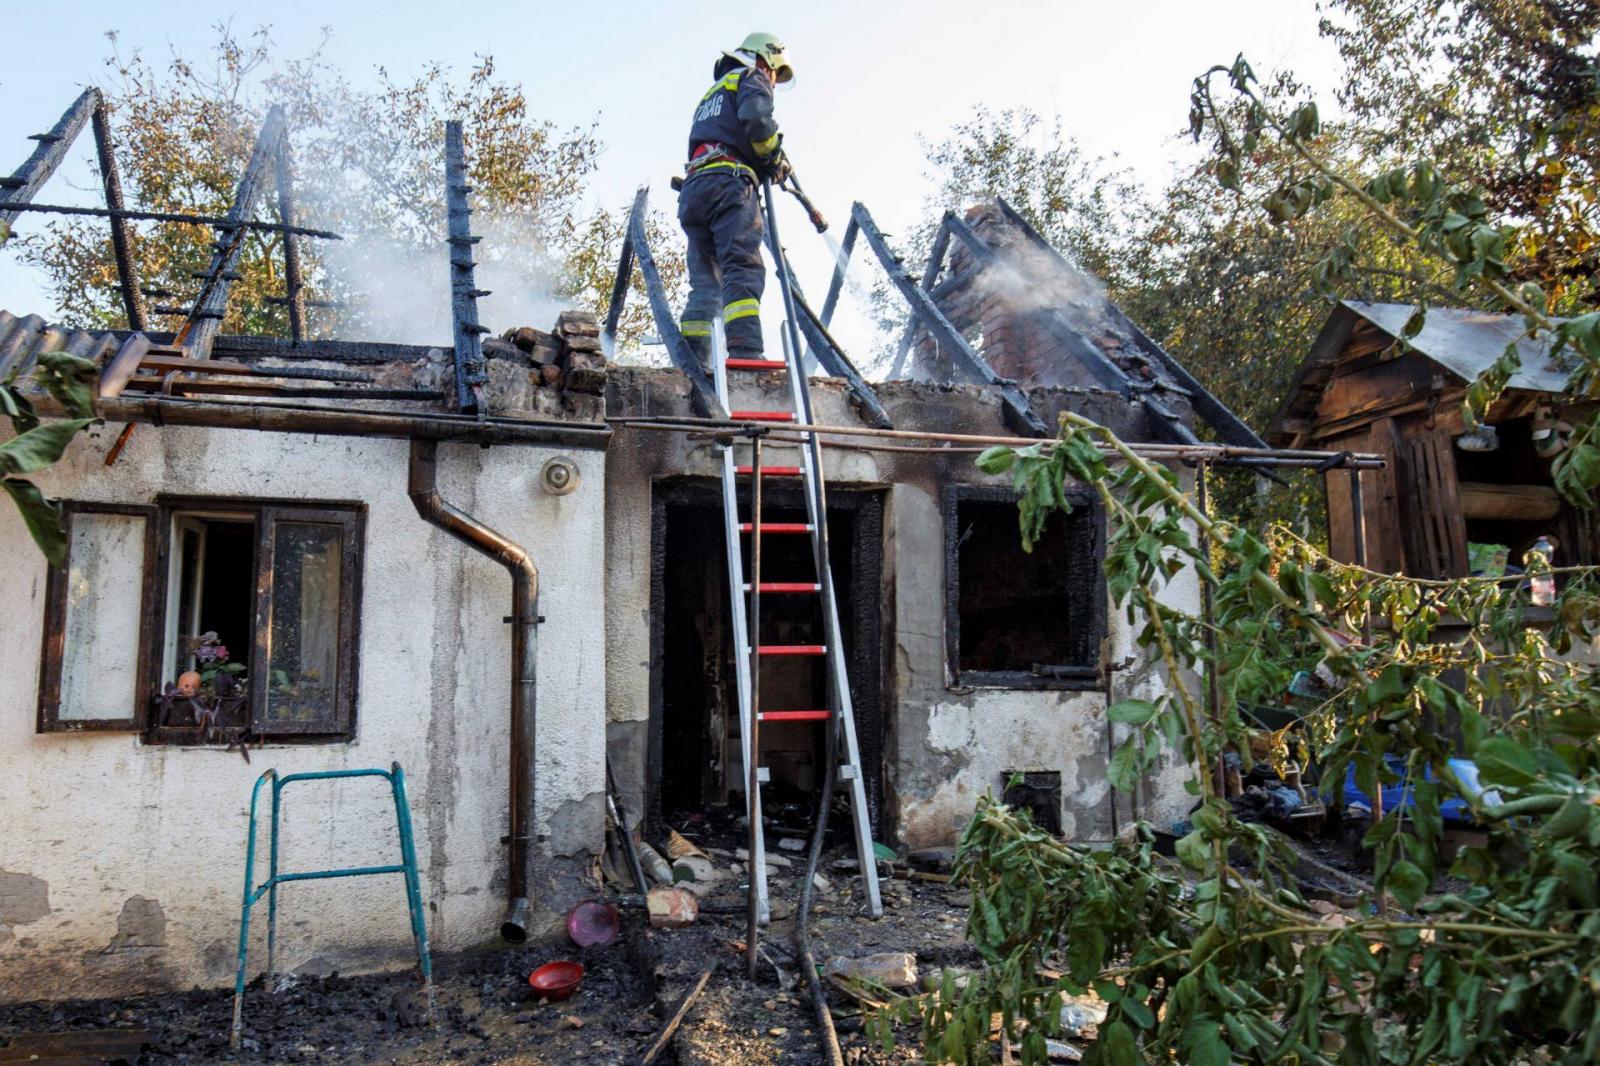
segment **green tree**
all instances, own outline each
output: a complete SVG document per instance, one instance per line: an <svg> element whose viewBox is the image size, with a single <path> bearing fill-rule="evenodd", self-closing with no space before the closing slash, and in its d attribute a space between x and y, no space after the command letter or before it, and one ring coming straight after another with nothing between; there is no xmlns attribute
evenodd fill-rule
<svg viewBox="0 0 1600 1066"><path fill-rule="evenodd" d="M1065 413L1053 448L991 448L978 465L1015 478L1026 545L1066 500L1067 479L1095 489L1112 524L1105 566L1111 596L1144 619L1140 639L1165 665L1169 688L1153 700L1118 702L1106 714L1132 731L1110 760L1109 779L1126 791L1170 749L1186 764L1196 804L1173 866L1158 858L1144 829L1108 852L1071 848L1036 831L1023 816L986 801L965 834L956 869L974 891L968 933L988 965L960 988L953 980L880 1016L875 1028L888 1039L893 1018L919 1021L930 1061L988 1062L991 1016L1029 1064L1047 1061L1046 1037L1060 1031L1060 993L1095 989L1111 1007L1085 1062L1294 1063L1590 1063L1600 1051L1600 687L1579 647L1600 636L1600 570L1568 567L1548 631L1529 626L1521 577L1425 581L1340 564L1284 529L1263 537L1200 512L1178 478L1088 419ZM1222 187L1237 191L1260 179L1271 190L1255 203L1286 230L1332 219L1342 236L1314 267L1319 288L1348 283L1388 255L1399 280L1521 315L1529 333L1569 349L1569 402L1593 401L1600 376L1600 311L1557 322L1538 283L1517 277L1506 252L1522 221L1497 218L1476 185L1455 181L1432 159L1354 173L1327 152L1314 103L1278 107L1242 59L1196 79L1193 130L1212 147L1211 168ZM1245 708L1278 699L1297 669L1326 678L1325 696L1305 709L1296 741L1333 783L1350 769L1365 793L1404 780L1416 804L1387 812L1364 837L1375 854L1377 908L1329 923L1304 896L1283 839L1241 819L1215 789L1215 767L1226 752L1253 759ZM1575 440L1556 476L1570 500L1589 507L1600 448ZM1445 862L1441 850L1445 801L1460 802L1489 839ZM1213 610L1198 618L1164 601L1159 590L1187 569L1211 587ZM1515 349L1470 389L1470 406L1481 412L1515 368ZM1457 737L1475 763L1485 793L1456 773ZM1217 680L1215 708L1190 681L1197 669ZM1549 559L1530 552L1529 571L1549 571Z"/></svg>

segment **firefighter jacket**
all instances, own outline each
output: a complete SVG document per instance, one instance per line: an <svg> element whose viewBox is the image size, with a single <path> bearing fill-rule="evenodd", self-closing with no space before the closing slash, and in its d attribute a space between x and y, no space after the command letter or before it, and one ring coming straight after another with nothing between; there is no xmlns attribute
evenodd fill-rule
<svg viewBox="0 0 1600 1066"><path fill-rule="evenodd" d="M773 87L766 74L758 69L735 67L722 74L706 92L697 106L687 145L692 163L702 145L721 145L725 154L735 160L725 165L735 168L739 162L759 173L779 147L780 138L773 114Z"/></svg>

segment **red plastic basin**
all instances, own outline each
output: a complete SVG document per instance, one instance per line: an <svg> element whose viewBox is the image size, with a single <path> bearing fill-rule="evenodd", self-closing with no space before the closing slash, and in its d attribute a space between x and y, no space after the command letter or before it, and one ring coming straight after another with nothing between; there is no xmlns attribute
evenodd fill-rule
<svg viewBox="0 0 1600 1066"><path fill-rule="evenodd" d="M543 965L530 974L529 983L536 993L548 1001L553 1002L567 999L579 989L584 973L583 965L572 961L560 960Z"/></svg>

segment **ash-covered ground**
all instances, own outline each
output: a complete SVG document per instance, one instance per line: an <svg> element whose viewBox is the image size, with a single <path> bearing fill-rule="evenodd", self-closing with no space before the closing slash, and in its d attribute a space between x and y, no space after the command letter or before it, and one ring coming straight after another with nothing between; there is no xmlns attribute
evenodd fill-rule
<svg viewBox="0 0 1600 1066"><path fill-rule="evenodd" d="M18 1034L143 1029L148 1033L138 1057L75 1060L155 1064L231 1062L254 1063L548 1064L638 1063L702 972L711 970L709 983L657 1061L667 1066L823 1063L812 1007L796 961L791 932L806 855L775 848L785 833L776 826L772 854L789 863L772 867L773 920L760 937L767 963L754 983L745 976L745 876L734 851L743 841L733 816L717 812L696 821L677 821L678 830L704 850L721 874L701 895L699 920L683 929L649 929L643 909L623 907L623 934L608 947L579 948L566 941L436 958L436 1022L428 1026L415 974L290 979L274 992L257 979L246 993L242 1051L228 1051L233 1001L230 989L0 1008L0 1061L10 1040ZM905 863L882 886L886 913L879 919L866 918L843 819L838 817L820 868L828 886L814 898L812 934L817 961L889 951L916 953L920 974L977 967L979 958L964 940L968 895L955 885L909 878ZM835 989L829 993L847 1061L866 1064L911 1063L920 1059L913 1032L887 1057L867 1044L857 1003ZM558 958L578 960L586 971L580 992L564 1002L544 1003L534 998L526 980L535 967Z"/></svg>

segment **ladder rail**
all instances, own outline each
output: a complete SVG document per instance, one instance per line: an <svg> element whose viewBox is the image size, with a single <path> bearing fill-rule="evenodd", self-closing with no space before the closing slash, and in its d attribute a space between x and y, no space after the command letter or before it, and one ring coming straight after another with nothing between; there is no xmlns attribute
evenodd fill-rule
<svg viewBox="0 0 1600 1066"><path fill-rule="evenodd" d="M743 557L739 516L735 449L731 443L722 449L721 479L730 600L730 627L733 633L736 687L743 775L747 781L758 774L759 753L753 750L751 647L744 593ZM725 338L720 313L712 322L712 365L714 386L718 400L727 411L729 398ZM747 785L745 789L747 813L756 847L751 854L764 856L764 840L759 789ZM765 861L751 863L760 919L764 924L771 916ZM752 525L759 531L760 515L752 515Z"/></svg>
<svg viewBox="0 0 1600 1066"><path fill-rule="evenodd" d="M825 644L839 728L834 736L843 735L849 775L854 832L870 916L882 915L882 904L849 685L828 548L826 505L821 445L815 432L805 432L801 453L801 472L812 535L815 568L820 589ZM791 393L797 416L805 426L815 424L798 329L798 315L786 259L779 236L770 182L762 181L762 190L769 240L785 312L784 335ZM827 758L835 762L841 754L830 743ZM829 811L818 811L819 820L826 821Z"/></svg>

